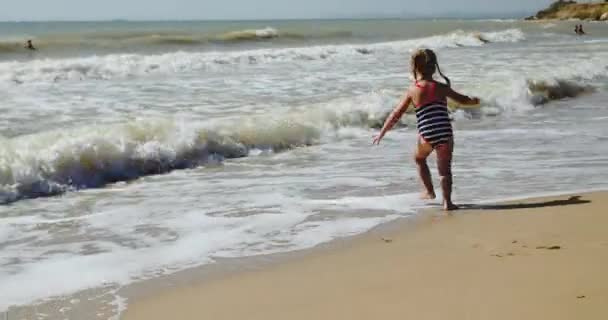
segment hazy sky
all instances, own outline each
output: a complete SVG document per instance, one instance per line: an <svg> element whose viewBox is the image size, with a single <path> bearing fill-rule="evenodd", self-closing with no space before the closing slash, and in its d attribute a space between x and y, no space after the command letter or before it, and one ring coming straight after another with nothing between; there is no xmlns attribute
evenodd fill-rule
<svg viewBox="0 0 608 320"><path fill-rule="evenodd" d="M488 14L494 15L532 12L548 5L554 0L304 0L300 1L288 0L0 0L0 20L95 20L118 19L271 19L354 17L385 15L395 15L407 17L411 15L442 16L448 15L473 16Z"/></svg>

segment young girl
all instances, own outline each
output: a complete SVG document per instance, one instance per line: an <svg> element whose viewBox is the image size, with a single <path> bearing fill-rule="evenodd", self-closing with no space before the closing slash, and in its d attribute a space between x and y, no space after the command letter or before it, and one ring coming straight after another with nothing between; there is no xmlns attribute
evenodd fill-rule
<svg viewBox="0 0 608 320"><path fill-rule="evenodd" d="M463 105L472 105L479 104L479 99L462 95L451 89L451 82L440 70L435 53L427 48L413 53L411 60L411 69L416 83L406 91L404 99L398 104L386 121L379 135L374 138L373 144L379 144L385 135L405 113L411 103L414 104L417 118L418 136L417 147L415 153L415 158L420 178L425 189L423 199L436 199L430 171L426 161L427 157L435 150L437 155L437 163L443 197L443 206L445 210L455 210L459 208L452 203L451 197L452 189L452 181L451 164L454 145L453 133L447 106L447 97ZM433 77L436 71L445 79L446 84L435 81Z"/></svg>

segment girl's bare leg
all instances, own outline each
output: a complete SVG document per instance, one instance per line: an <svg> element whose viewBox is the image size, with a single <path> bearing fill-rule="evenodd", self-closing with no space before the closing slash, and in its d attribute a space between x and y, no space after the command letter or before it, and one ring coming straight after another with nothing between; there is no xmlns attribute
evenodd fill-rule
<svg viewBox="0 0 608 320"><path fill-rule="evenodd" d="M436 147L437 157L437 164L440 177L441 188L443 195L443 206L445 211L457 210L458 208L452 201L451 197L452 191L452 184L453 180L452 175L451 166L454 144L453 140L450 140L448 143L442 144Z"/></svg>
<svg viewBox="0 0 608 320"><path fill-rule="evenodd" d="M422 142L419 137L415 154L415 161L417 165L417 168L420 179L424 188L424 190L421 196L422 199L435 199L436 197L432 181L431 173L426 161L427 158L433 150L429 144Z"/></svg>

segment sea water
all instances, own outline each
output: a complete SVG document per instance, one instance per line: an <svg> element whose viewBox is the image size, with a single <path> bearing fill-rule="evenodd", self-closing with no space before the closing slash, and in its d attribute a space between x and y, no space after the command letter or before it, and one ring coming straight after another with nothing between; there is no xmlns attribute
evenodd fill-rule
<svg viewBox="0 0 608 320"><path fill-rule="evenodd" d="M456 144L454 166L456 203L469 203L542 194L606 188L608 184L608 76L608 24L596 23L585 26L589 36L579 37L572 32L575 22L463 21L344 20L340 21L186 22L142 22L0 23L0 290L0 311L26 319L109 319L117 316L126 303L119 291L126 286L190 268L216 263L223 258L246 257L305 249L339 238L362 233L380 224L416 214L421 208L438 206L441 200L426 202L417 199L420 188L411 154L416 140L415 117L410 114L375 148L370 142L410 82L409 55L420 46L436 49L442 69L452 80L455 90L482 98L481 108L453 110ZM22 44L31 38L37 51L26 50ZM95 293L75 298L88 290Z"/></svg>

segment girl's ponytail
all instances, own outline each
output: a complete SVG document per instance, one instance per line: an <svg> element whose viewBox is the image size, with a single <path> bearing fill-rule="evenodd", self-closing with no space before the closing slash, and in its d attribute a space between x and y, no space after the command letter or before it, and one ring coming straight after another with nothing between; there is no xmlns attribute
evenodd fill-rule
<svg viewBox="0 0 608 320"><path fill-rule="evenodd" d="M448 87L451 87L451 82L449 78L443 74L437 62L437 61L435 62L437 70L441 76L445 80Z"/></svg>

